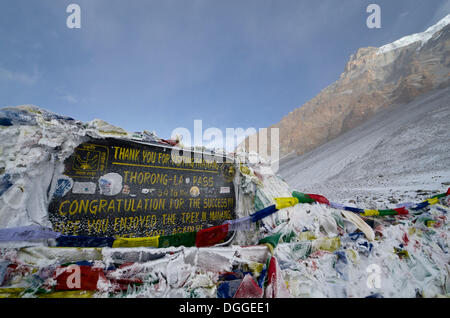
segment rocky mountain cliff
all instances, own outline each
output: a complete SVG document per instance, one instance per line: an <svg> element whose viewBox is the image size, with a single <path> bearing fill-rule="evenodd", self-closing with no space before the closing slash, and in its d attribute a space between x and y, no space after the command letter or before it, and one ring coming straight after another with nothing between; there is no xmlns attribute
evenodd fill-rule
<svg viewBox="0 0 450 318"><path fill-rule="evenodd" d="M283 117L281 121L271 126L279 128L280 150L280 156L295 152L299 155L308 152L366 121L377 112L395 105L410 102L418 96L432 90L449 86L450 82L450 14L424 32L407 36L380 48L372 47L362 48L352 55L339 79L331 85L324 89L315 97L300 107ZM237 148L248 147L248 139Z"/></svg>

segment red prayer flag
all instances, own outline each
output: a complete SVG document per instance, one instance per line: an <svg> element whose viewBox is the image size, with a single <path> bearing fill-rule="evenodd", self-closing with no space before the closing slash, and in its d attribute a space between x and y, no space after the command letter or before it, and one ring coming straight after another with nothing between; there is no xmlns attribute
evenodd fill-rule
<svg viewBox="0 0 450 318"><path fill-rule="evenodd" d="M400 207L402 208L396 208L392 210L394 210L400 215L404 215L409 214L409 211L404 207Z"/></svg>
<svg viewBox="0 0 450 318"><path fill-rule="evenodd" d="M287 288L282 276L281 271L278 265L276 258L272 257L270 260L268 271L268 280L267 285L265 291L265 298L290 298L291 296Z"/></svg>
<svg viewBox="0 0 450 318"><path fill-rule="evenodd" d="M309 197L319 203L328 205L330 204L329 200L325 197L321 195L313 194L307 194Z"/></svg>
<svg viewBox="0 0 450 318"><path fill-rule="evenodd" d="M236 293L233 298L261 298L263 295L263 290L258 285L255 281L250 274L247 274L242 281Z"/></svg>
<svg viewBox="0 0 450 318"><path fill-rule="evenodd" d="M204 229L197 232L196 237L196 246L199 247L204 247L214 245L220 242L225 239L228 233L228 223L221 225Z"/></svg>

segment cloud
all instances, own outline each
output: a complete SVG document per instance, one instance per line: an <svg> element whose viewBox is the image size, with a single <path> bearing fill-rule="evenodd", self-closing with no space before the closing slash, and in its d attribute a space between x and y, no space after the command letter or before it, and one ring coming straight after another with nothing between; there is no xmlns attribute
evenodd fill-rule
<svg viewBox="0 0 450 318"><path fill-rule="evenodd" d="M38 72L37 68L34 68L33 73L31 74L19 71L14 71L6 69L7 68L0 67L0 81L14 82L26 85L31 85L29 86L36 84L40 76L39 72Z"/></svg>
<svg viewBox="0 0 450 318"><path fill-rule="evenodd" d="M409 15L409 11L404 11L406 12L402 12L400 15L400 18L403 18Z"/></svg>
<svg viewBox="0 0 450 318"><path fill-rule="evenodd" d="M76 104L80 101L79 100L76 95L71 93L66 89L63 87L57 86L59 87L55 87L56 94L58 99L69 103L72 104Z"/></svg>
<svg viewBox="0 0 450 318"><path fill-rule="evenodd" d="M62 96L59 98L69 103L74 104L78 103L78 99L73 95L68 94L66 95Z"/></svg>

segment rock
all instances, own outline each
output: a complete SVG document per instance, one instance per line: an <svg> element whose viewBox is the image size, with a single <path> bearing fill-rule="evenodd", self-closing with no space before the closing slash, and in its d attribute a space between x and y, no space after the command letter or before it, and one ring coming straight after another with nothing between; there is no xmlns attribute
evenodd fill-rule
<svg viewBox="0 0 450 318"><path fill-rule="evenodd" d="M364 122L377 112L397 104L408 103L417 97L438 87L444 88L450 84L448 77L450 66L447 58L437 58L448 51L450 33L450 26L446 25L436 32L432 39L422 45L419 41L398 48L394 50L379 49L374 47L362 48L352 55L339 79L303 105L295 109L269 128L279 128L280 156L295 152L300 155L310 151ZM248 137L238 148L243 149L248 149Z"/></svg>
<svg viewBox="0 0 450 318"><path fill-rule="evenodd" d="M388 199L390 203L395 204L399 203L400 202L396 199L392 197L391 197Z"/></svg>

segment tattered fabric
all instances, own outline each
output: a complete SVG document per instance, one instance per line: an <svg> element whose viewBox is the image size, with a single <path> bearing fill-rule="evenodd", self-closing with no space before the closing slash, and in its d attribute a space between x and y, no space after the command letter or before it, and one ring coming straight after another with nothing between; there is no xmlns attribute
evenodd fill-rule
<svg viewBox="0 0 450 318"><path fill-rule="evenodd" d="M44 227L36 225L32 225L28 226L19 227L11 228L6 228L0 229L0 242L17 241L32 241L46 239L54 239L60 236L61 234L53 231L49 228Z"/></svg>

